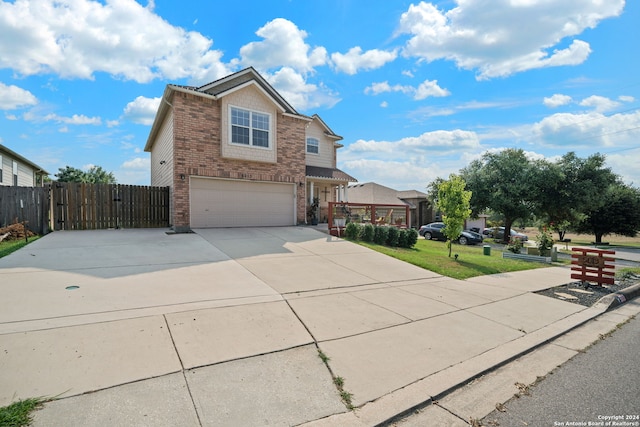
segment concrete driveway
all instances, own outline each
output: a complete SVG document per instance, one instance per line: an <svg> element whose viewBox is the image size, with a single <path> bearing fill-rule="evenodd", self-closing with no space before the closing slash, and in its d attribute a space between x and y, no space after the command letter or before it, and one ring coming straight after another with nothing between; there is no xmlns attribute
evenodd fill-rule
<svg viewBox="0 0 640 427"><path fill-rule="evenodd" d="M559 267L461 281L450 279L388 257L352 243L303 227L248 229L204 229L192 234L167 234L164 229L55 232L0 261L0 407L18 398L37 396L62 396L37 413L36 425L55 425L74 411L78 425L217 425L295 425L338 414L349 414L331 375L343 378L355 406L374 407L379 401L392 415L460 383L599 314L596 310L530 293L569 281L569 270ZM329 357L330 372L318 356L318 349ZM417 386L411 398L392 398Z"/></svg>

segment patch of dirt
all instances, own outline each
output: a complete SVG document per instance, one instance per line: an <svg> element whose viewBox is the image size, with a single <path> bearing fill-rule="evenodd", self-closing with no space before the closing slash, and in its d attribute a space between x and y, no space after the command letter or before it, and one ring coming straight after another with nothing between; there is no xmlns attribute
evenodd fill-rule
<svg viewBox="0 0 640 427"><path fill-rule="evenodd" d="M632 274L615 281L614 285L604 285L600 286L588 283L584 284L580 281L576 281L544 290L536 292L535 293L546 296L578 304L589 307L593 305L603 297L610 294L624 289L635 284L640 283L640 275Z"/></svg>

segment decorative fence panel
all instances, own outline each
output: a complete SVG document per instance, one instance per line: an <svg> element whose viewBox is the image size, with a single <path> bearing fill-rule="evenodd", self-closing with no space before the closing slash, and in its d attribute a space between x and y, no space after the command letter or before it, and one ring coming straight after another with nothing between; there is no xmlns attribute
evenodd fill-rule
<svg viewBox="0 0 640 427"><path fill-rule="evenodd" d="M0 186L0 228L16 223L26 223L27 228L36 233L41 235L46 234L49 230L49 192L47 187L32 187Z"/></svg>
<svg viewBox="0 0 640 427"><path fill-rule="evenodd" d="M54 230L73 230L123 228L161 228L169 226L169 187L153 187L111 184L63 183L51 183L53 215L52 219Z"/></svg>
<svg viewBox="0 0 640 427"><path fill-rule="evenodd" d="M604 284L614 284L615 269L615 265L610 263L615 263L615 258L606 256L607 255L615 255L615 251L607 250L602 250L587 248L583 248L573 247L572 252L571 271L573 272L570 277L573 279L578 279L584 282L594 282L601 286Z"/></svg>

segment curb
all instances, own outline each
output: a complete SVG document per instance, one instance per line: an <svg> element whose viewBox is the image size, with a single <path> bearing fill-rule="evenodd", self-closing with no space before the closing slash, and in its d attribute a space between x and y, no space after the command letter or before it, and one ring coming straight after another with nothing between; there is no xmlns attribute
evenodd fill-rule
<svg viewBox="0 0 640 427"><path fill-rule="evenodd" d="M602 305L606 307L604 311L609 311L639 296L640 296L640 282L624 289L603 297L593 306L598 306Z"/></svg>

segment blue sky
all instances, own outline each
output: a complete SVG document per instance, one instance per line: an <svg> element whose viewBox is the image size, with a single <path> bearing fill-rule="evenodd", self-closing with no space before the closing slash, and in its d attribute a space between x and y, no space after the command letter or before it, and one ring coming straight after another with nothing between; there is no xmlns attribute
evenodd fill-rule
<svg viewBox="0 0 640 427"><path fill-rule="evenodd" d="M343 139L337 166L364 182L374 181L400 190L423 189L433 179L455 173L485 152L512 147L522 148L533 158L554 159L572 150L582 157L599 152L607 155L607 164L629 184L640 184L640 51L640 4L621 0L466 0L429 2L337 0L282 0L230 2L167 1L0 0L0 143L25 156L53 174L66 165L85 169L95 164L113 172L120 183L149 185L149 154L142 151L165 84L202 85L249 66L256 68L301 114L318 114Z"/></svg>

